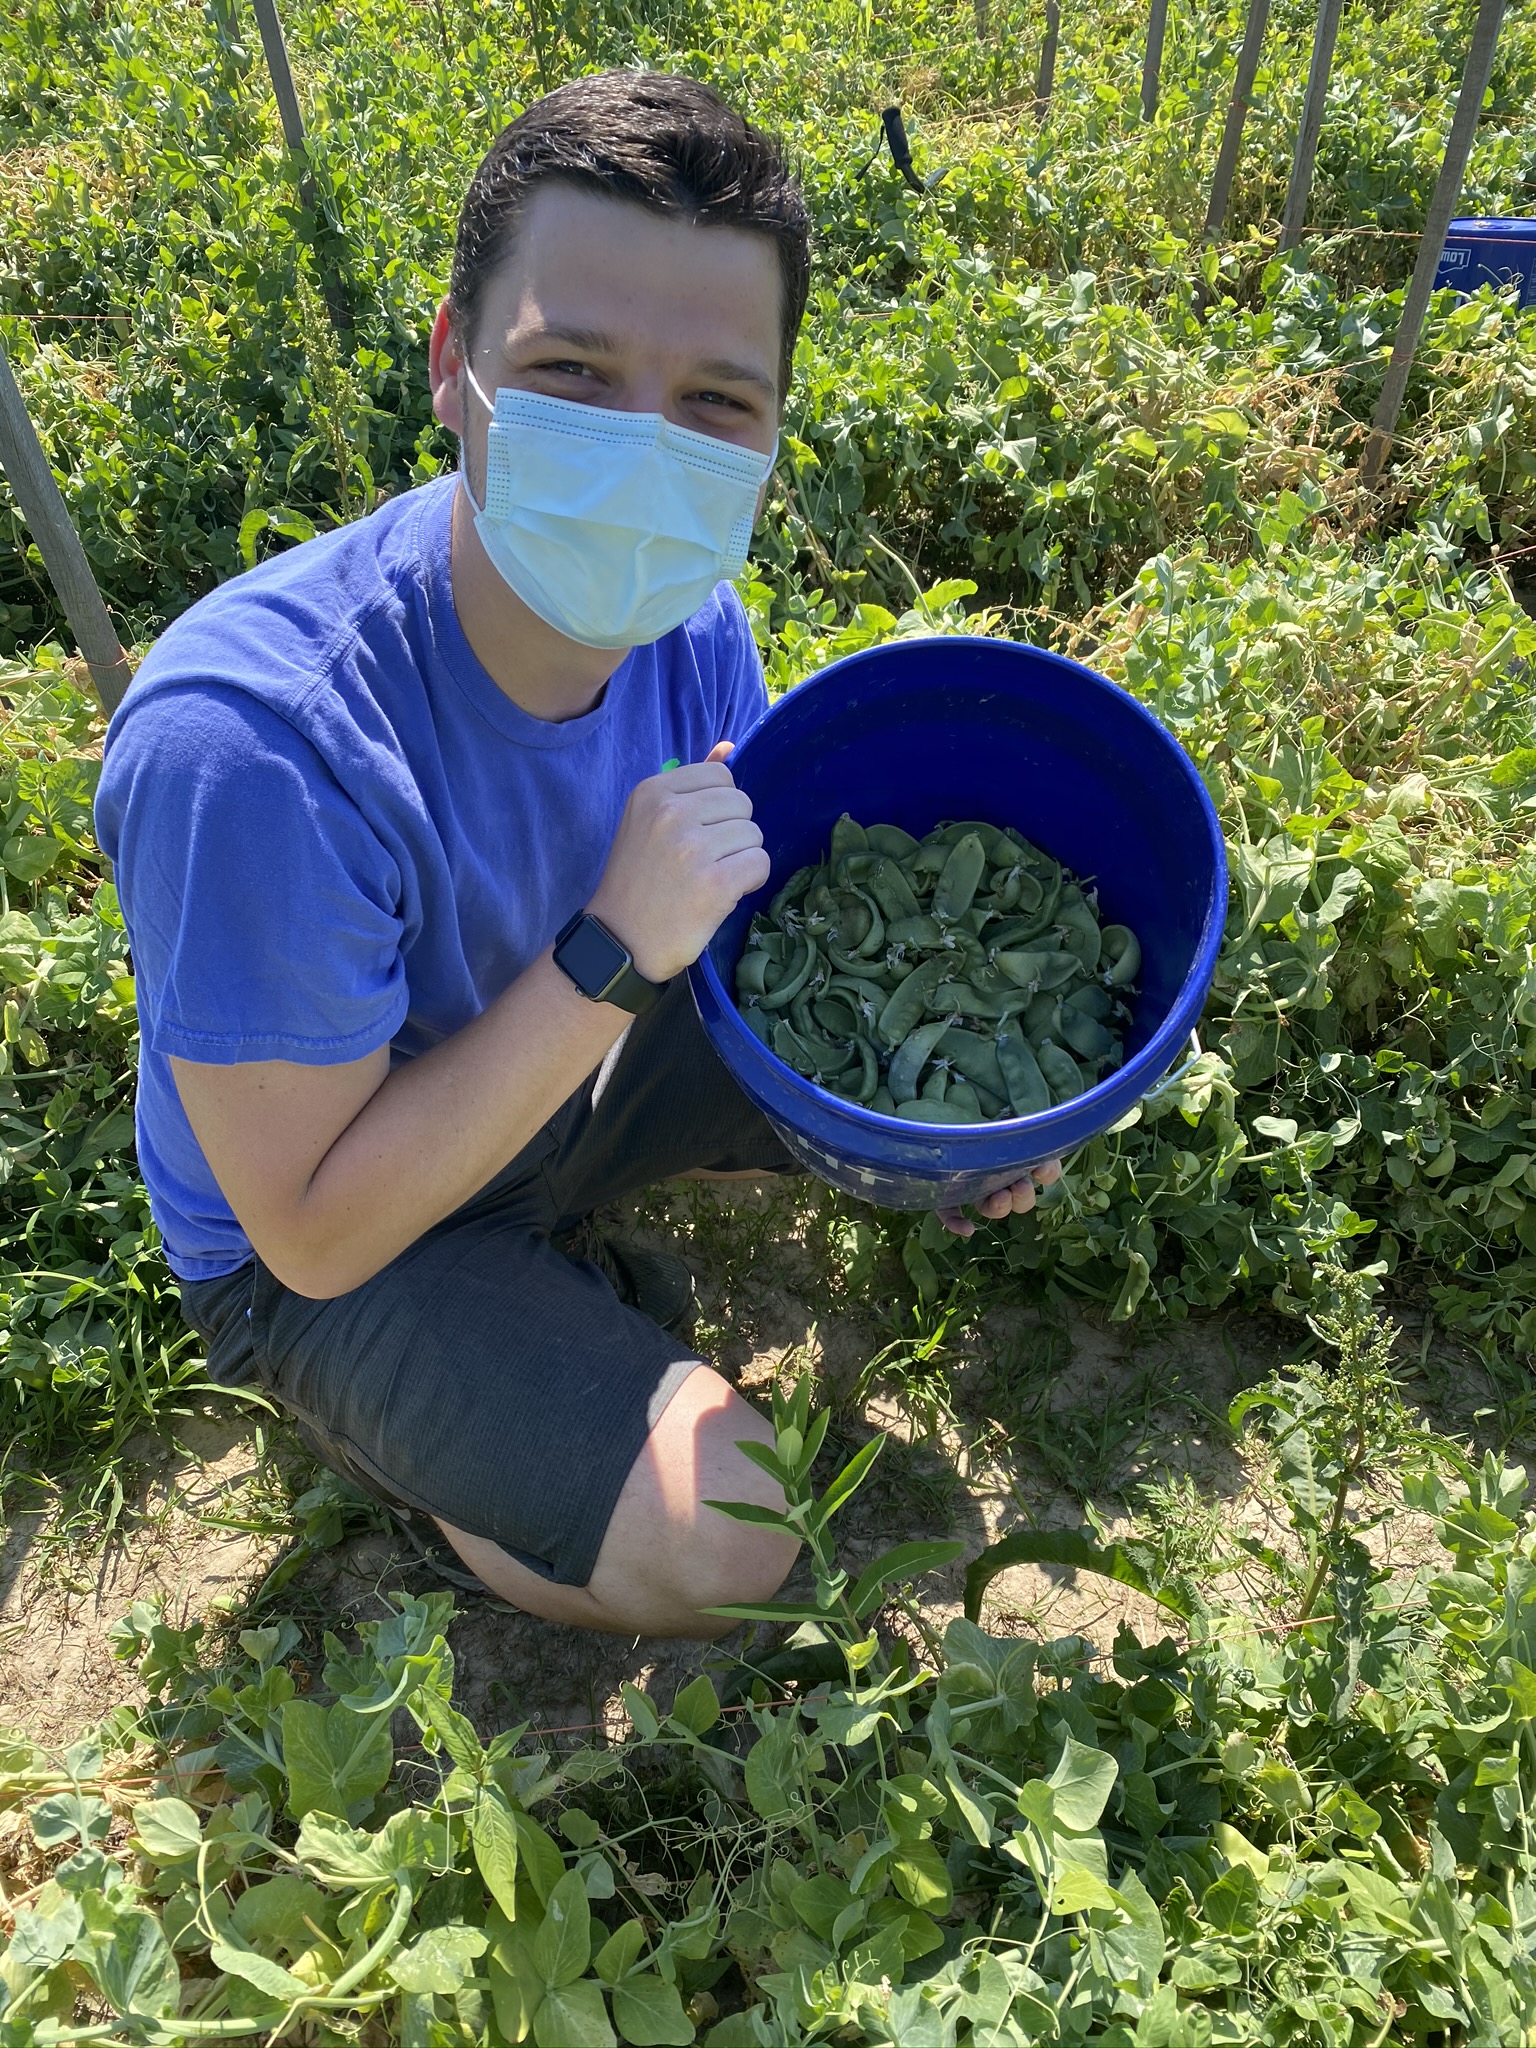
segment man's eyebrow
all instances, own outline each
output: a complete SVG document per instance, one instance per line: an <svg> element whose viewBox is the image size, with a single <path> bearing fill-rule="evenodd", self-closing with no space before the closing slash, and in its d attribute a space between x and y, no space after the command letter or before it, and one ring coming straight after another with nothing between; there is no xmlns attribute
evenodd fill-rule
<svg viewBox="0 0 1536 2048"><path fill-rule="evenodd" d="M559 324L549 324L527 335L515 337L517 346L535 346L550 342L560 342L598 354L613 354L618 352L618 343L610 336L600 331Z"/></svg>
<svg viewBox="0 0 1536 2048"><path fill-rule="evenodd" d="M724 382L743 383L763 391L771 400L777 401L778 393L775 380L759 367L739 364L728 359L711 359L697 365L698 374L719 379Z"/></svg>

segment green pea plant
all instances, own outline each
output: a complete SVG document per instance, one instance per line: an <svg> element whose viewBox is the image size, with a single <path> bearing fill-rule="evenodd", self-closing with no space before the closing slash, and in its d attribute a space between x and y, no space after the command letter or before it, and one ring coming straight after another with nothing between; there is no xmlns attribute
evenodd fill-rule
<svg viewBox="0 0 1536 2048"><path fill-rule="evenodd" d="M775 1444L752 1449L785 1491L784 1511L723 1503L734 1518L794 1530L806 1543L812 1596L730 1613L794 1630L785 1644L692 1678L667 1709L629 1685L626 1737L564 1750L520 1724L485 1740L452 1703L451 1596L400 1596L350 1644L328 1634L317 1667L286 1620L217 1642L139 1602L115 1634L149 1695L55 1758L19 1739L0 1749L0 1801L29 1831L36 1878L12 1904L0 1968L0 2043L386 2039L419 2044L801 2044L1247 2043L1524 2042L1536 2024L1536 1838L1527 1794L1536 1711L1536 1525L1524 1470L1469 1456L1412 1422L1389 1372L1392 1335L1366 1275L1320 1269L1313 1325L1324 1352L1238 1402L1236 1425L1261 1431L1289 1518L1285 1540L1232 1536L1232 1555L1199 1584L1164 1578L1152 1543L1082 1531L1019 1531L970 1563L965 1611L914 1651L897 1591L959 1546L899 1544L854 1575L839 1565L829 1529L880 1453L874 1437L818 1493L811 1482L829 1412L811 1413L809 1379L774 1397ZM983 1624L990 1576L1031 1555L1109 1576L1160 1599L1179 1632L1148 1641L1123 1624L1110 1647L991 1634ZM1420 1517L1423 1562L1391 1570L1371 1543L1398 1513ZM1263 1597L1233 1598L1233 1560Z"/></svg>

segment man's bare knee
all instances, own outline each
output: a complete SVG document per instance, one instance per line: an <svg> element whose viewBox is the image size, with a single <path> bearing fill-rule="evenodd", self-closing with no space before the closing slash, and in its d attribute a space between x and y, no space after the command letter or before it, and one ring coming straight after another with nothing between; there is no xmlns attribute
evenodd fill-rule
<svg viewBox="0 0 1536 2048"><path fill-rule="evenodd" d="M738 1624L734 1618L713 1615L710 1610L724 1605L759 1605L774 1598L791 1572L800 1548L799 1541L786 1533L736 1523L716 1514L720 1529L703 1528L700 1542L684 1551L676 1560L669 1592L679 1614L696 1614L698 1621L684 1632L712 1638L728 1632Z"/></svg>
<svg viewBox="0 0 1536 2048"><path fill-rule="evenodd" d="M657 1422L622 1489L590 1580L583 1588L544 1581L491 1543L440 1524L460 1555L499 1596L548 1619L625 1633L708 1638L727 1632L735 1622L707 1611L722 1605L757 1605L773 1598L794 1564L800 1541L789 1532L738 1521L706 1504L714 1499L782 1511L783 1490L735 1447L743 1439L772 1444L772 1426L711 1370L701 1365L683 1382Z"/></svg>

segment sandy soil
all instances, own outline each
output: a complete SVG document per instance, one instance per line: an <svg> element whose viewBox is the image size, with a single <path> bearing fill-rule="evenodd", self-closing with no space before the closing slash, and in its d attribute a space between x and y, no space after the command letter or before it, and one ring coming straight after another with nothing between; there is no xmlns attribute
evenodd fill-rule
<svg viewBox="0 0 1536 2048"><path fill-rule="evenodd" d="M945 1351L945 1406L926 1415L932 1433L920 1437L898 1387L858 1383L891 1330L831 1296L805 1237L786 1227L781 1200L741 1188L671 1190L627 1219L643 1238L687 1249L700 1285L700 1348L747 1392L765 1398L775 1378L812 1364L834 1410L833 1439L847 1456L877 1430L889 1439L872 1477L841 1517L841 1555L857 1568L890 1544L920 1536L960 1537L965 1556L916 1588L923 1621L939 1631L961 1608L964 1567L987 1543L1017 1527L1080 1528L1089 1498L1112 1535L1129 1529L1137 1481L1188 1474L1224 1525L1278 1535L1257 1474L1234 1453L1221 1420L1236 1389L1261 1377L1297 1342L1297 1327L1261 1317L1218 1319L1148 1332L1081 1313L997 1307ZM226 1400L186 1421L174 1449L151 1439L138 1448L140 1486L120 1529L104 1546L61 1547L44 1511L16 1516L0 1550L0 1722L58 1746L137 1693L135 1676L114 1658L108 1632L133 1601L163 1592L170 1620L237 1620L295 1534L285 1505L314 1475L283 1426ZM748 1638L742 1630L719 1645L603 1637L538 1621L462 1594L452 1636L461 1702L485 1732L523 1721L568 1740L623 1728L620 1681L640 1684L664 1702L703 1665L725 1665ZM271 1604L306 1625L306 1648L318 1651L320 1634L379 1614L392 1587L426 1592L439 1582L361 1503L348 1536L307 1563ZM1092 1575L1020 1565L991 1582L982 1618L990 1629L1051 1640L1076 1634L1106 1653L1122 1618L1149 1639L1170 1631L1170 1618L1134 1593ZM1377 1539L1407 1560L1422 1555L1428 1529L1400 1514Z"/></svg>

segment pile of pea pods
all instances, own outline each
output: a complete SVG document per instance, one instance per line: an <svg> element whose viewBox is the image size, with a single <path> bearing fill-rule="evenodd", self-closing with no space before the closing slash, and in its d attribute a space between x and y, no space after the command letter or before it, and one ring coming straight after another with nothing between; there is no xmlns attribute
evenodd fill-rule
<svg viewBox="0 0 1536 2048"><path fill-rule="evenodd" d="M1099 924L1094 891L1012 830L970 820L941 825L920 840L892 825L861 826L845 813L834 828L827 860L794 873L752 922L736 974L737 1005L752 1031L797 1073L847 1099L905 1120L950 1126L1032 1115L1073 1099L1117 1066L1142 952L1129 927Z"/></svg>

